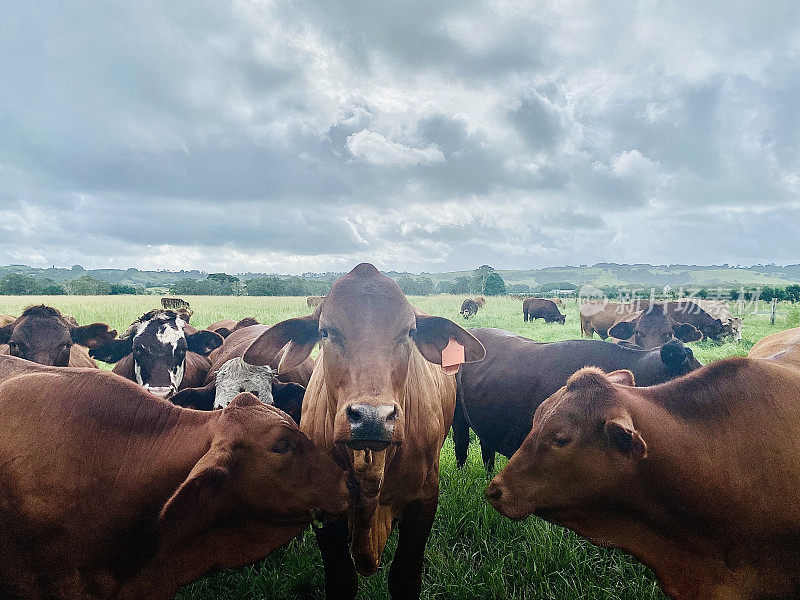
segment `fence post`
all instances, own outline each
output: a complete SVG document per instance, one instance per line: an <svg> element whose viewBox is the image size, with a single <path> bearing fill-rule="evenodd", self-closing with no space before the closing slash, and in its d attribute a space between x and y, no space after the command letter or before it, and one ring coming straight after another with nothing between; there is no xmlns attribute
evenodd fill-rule
<svg viewBox="0 0 800 600"><path fill-rule="evenodd" d="M777 299L778 298L772 298L771 303L771 311L770 324L773 325L775 324L776 313Z"/></svg>

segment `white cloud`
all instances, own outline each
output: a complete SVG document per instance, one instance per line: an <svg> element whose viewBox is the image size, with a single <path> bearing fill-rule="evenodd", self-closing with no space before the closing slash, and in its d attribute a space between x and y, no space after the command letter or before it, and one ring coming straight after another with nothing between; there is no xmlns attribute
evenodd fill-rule
<svg viewBox="0 0 800 600"><path fill-rule="evenodd" d="M182 0L157 4L66 2L56 6L13 0L14 27L0 37L0 54L15 58L0 65L0 230L0 262L72 265L298 271L344 269L361 260L375 260L382 268L430 270L490 264L515 268L611 261L730 263L797 261L800 243L785 224L797 220L800 183L800 3L733 4L722 14L713 1L643 2L530 2L526 0L411 2L245 2L198 4ZM171 219L154 218L168 207Z"/></svg>
<svg viewBox="0 0 800 600"><path fill-rule="evenodd" d="M347 137L347 148L353 157L376 166L394 166L405 167L417 165L427 165L444 161L445 157L441 150L432 144L422 148L409 147L389 140L379 133L365 129Z"/></svg>

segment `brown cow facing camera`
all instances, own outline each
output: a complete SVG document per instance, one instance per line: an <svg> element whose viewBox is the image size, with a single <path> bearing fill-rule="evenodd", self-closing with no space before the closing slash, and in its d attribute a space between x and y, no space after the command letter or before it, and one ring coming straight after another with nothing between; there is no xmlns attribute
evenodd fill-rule
<svg viewBox="0 0 800 600"><path fill-rule="evenodd" d="M393 599L419 599L425 546L432 526L438 502L440 452L452 420L455 403L455 382L452 374L460 363L482 360L484 347L466 330L447 319L421 313L409 303L396 283L369 264L361 264L335 282L322 304L312 315L286 320L264 331L244 354L245 363L264 364L285 349L277 370L287 373L303 362L319 341L321 347L303 403L301 429L348 470L353 502L347 519L325 525L316 532L325 568L327 598L354 598L357 592L357 572L369 576L378 569L381 557L395 520L399 529L399 542L389 573L389 592Z"/></svg>
<svg viewBox="0 0 800 600"><path fill-rule="evenodd" d="M92 348L114 339L117 333L102 322L80 327L73 317L63 314L55 308L43 305L26 308L22 315L0 329L0 344L5 346L0 353L6 354L48 366L97 367L95 361L90 358L87 347Z"/></svg>
<svg viewBox="0 0 800 600"><path fill-rule="evenodd" d="M667 595L677 600L753 600L797 598L800 591L800 496L796 490L800 475L800 381L795 370L764 360L730 358L704 367L682 377L657 386L636 388L630 371L603 372L596 368L583 368L537 409L529 436L485 492L490 503L505 516L520 520L532 514L569 528L597 544L624 549L652 568Z"/></svg>
<svg viewBox="0 0 800 600"><path fill-rule="evenodd" d="M0 382L0 406L5 424L0 430L0 476L3 481L0 506L0 597L23 599L168 600L183 586L217 566L238 567L257 561L301 533L312 521L312 510L341 515L350 502L343 471L305 436L287 415L247 394L241 394L224 410L211 413L181 409L154 396L132 382L106 371L65 368L54 374L53 367L33 367L51 372L30 372Z"/></svg>

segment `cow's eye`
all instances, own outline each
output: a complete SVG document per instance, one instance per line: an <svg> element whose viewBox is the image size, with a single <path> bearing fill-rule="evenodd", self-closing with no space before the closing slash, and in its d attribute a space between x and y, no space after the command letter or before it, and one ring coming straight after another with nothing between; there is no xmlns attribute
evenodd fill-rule
<svg viewBox="0 0 800 600"><path fill-rule="evenodd" d="M18 350L19 348L18 344L15 342L14 341L10 341L9 344L9 348L12 350Z"/></svg>
<svg viewBox="0 0 800 600"><path fill-rule="evenodd" d="M408 334L411 338L412 337L416 334L417 329L414 327L413 327L409 330Z"/></svg>
<svg viewBox="0 0 800 600"><path fill-rule="evenodd" d="M561 448L567 446L572 440L572 438L564 434L557 434L554 439L553 442L555 446Z"/></svg>
<svg viewBox="0 0 800 600"><path fill-rule="evenodd" d="M282 439L276 442L272 448L272 452L279 454L284 454L288 453L291 449L291 442L286 439Z"/></svg>
<svg viewBox="0 0 800 600"><path fill-rule="evenodd" d="M319 330L319 333L320 337L324 338L328 338L329 337L329 333L327 329L323 328Z"/></svg>

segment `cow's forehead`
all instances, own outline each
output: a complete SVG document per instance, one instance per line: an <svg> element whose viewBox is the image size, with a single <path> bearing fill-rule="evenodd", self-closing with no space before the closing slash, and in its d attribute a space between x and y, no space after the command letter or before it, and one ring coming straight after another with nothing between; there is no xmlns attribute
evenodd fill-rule
<svg viewBox="0 0 800 600"><path fill-rule="evenodd" d="M134 337L138 337L147 333L149 338L152 335L158 341L163 344L176 345L181 338L185 337L184 330L186 323L182 318L162 312L158 312L150 318L139 322L136 327L136 331Z"/></svg>

